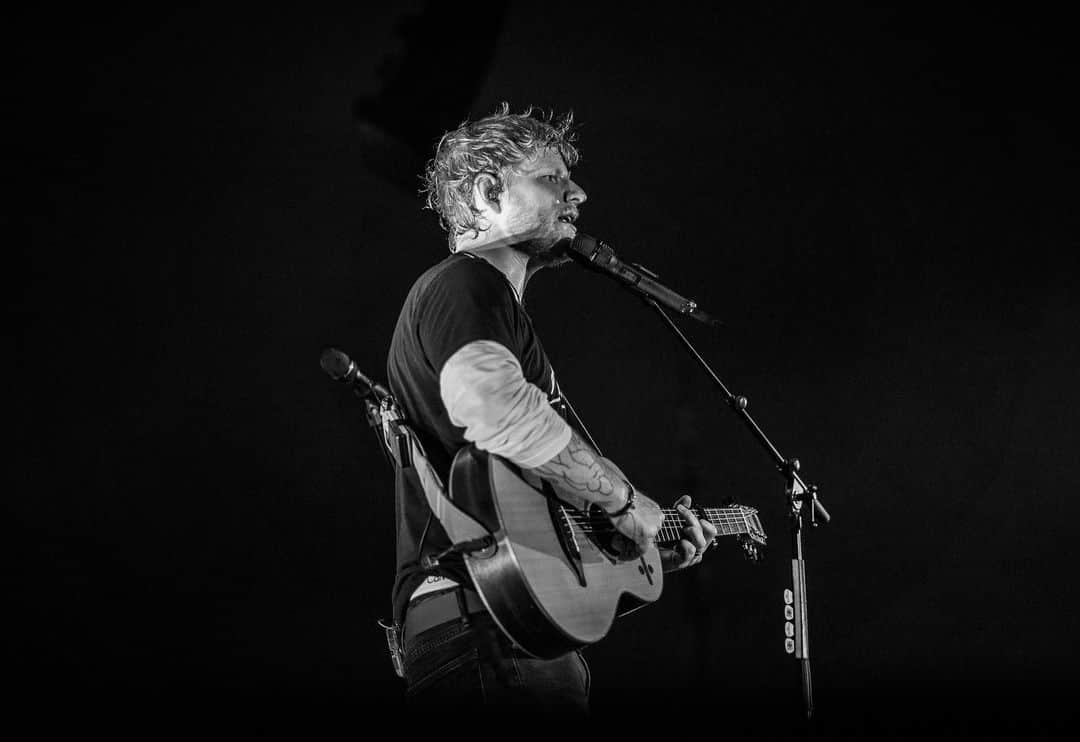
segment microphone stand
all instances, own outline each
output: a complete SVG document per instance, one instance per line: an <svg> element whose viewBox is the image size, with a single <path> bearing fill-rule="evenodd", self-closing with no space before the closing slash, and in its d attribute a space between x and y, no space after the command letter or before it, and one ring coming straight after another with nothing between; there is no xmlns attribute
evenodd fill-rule
<svg viewBox="0 0 1080 742"><path fill-rule="evenodd" d="M821 522L827 523L832 519L818 498L818 488L814 485L807 485L799 475L800 464L797 459L786 459L773 445L747 411L748 399L731 393L665 311L653 298L632 289L630 290L655 309L668 327L704 369L725 397L728 405L738 416L771 457L785 484L785 498L791 523L792 551L792 589L784 589L785 639L785 652L794 655L800 666L802 693L807 720L812 717L813 706L805 577L805 563L802 539L804 519L808 519L810 526L815 527Z"/></svg>

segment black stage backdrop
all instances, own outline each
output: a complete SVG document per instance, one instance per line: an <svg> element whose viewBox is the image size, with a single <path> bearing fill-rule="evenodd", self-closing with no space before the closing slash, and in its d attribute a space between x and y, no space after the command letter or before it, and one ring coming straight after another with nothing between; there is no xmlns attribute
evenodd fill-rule
<svg viewBox="0 0 1080 742"><path fill-rule="evenodd" d="M718 331L680 324L785 455L798 457L835 519L805 537L817 718L802 726L797 666L783 651L782 591L789 581L791 553L780 477L704 375L650 311L611 282L572 266L537 276L526 301L568 393L603 448L648 492L666 504L684 492L711 506L731 498L760 509L771 543L765 563L750 565L727 543L696 570L668 577L662 602L618 621L605 641L588 650L597 715L626 724L692 725L894 738L919 729L985 729L1023 737L1067 720L1078 623L1074 562L1077 375L1075 144L1073 45L1062 18L1033 11L796 10L771 2L740 10L671 6L626 10L488 3L467 10L414 2L395 10L225 12L220 9L23 14L10 28L14 85L7 98L10 172L15 331L5 510L16 539L6 568L8 677L20 688L12 703L49 723L171 725L226 711L239 726L273 727L286 715L314 724L331 717L361 729L396 712L401 692L375 621L387 615L392 562L392 482L356 399L319 370L319 350L334 344L380 379L396 312L414 276L447 253L433 213L420 210L418 173L441 132L504 101L576 113L584 158L575 175L590 197L580 224L724 321Z"/></svg>

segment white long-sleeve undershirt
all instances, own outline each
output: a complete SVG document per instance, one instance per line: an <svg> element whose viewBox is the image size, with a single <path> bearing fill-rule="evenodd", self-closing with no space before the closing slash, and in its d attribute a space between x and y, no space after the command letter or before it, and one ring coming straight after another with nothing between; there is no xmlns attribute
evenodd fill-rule
<svg viewBox="0 0 1080 742"><path fill-rule="evenodd" d="M464 437L479 448L507 459L524 468L534 468L545 463L561 451L571 439L571 426L550 406L546 393L525 379L518 359L504 346L494 341L478 340L467 344L453 354L440 371L440 394L452 423L465 428Z"/></svg>

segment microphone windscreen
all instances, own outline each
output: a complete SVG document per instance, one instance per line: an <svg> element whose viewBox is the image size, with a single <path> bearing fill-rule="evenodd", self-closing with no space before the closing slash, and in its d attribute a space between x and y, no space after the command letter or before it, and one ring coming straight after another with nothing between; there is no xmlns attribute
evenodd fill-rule
<svg viewBox="0 0 1080 742"><path fill-rule="evenodd" d="M572 238L563 238L556 243L553 249L554 254L561 256L566 256L586 265L590 264L598 247L598 240L586 234L579 232Z"/></svg>
<svg viewBox="0 0 1080 742"><path fill-rule="evenodd" d="M345 377L351 365L351 361L346 354L334 348L327 348L322 353L320 359L320 365L326 373L336 380L339 380Z"/></svg>
<svg viewBox="0 0 1080 742"><path fill-rule="evenodd" d="M582 232L578 232L572 240L571 249L576 252L584 256L590 256L596 251L599 241L595 238Z"/></svg>

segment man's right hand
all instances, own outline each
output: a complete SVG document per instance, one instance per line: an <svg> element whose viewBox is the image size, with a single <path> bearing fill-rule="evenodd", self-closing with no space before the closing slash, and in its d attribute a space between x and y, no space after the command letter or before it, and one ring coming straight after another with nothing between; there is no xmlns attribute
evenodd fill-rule
<svg viewBox="0 0 1080 742"><path fill-rule="evenodd" d="M640 491L636 491L634 506L623 514L612 517L612 523L618 534L613 540L613 545L623 559L635 559L647 552L654 544L664 517L662 510L656 502Z"/></svg>
<svg viewBox="0 0 1080 742"><path fill-rule="evenodd" d="M645 553L653 544L664 517L658 504L639 490L635 490L635 506L625 514L612 518L612 523L620 537L613 539L613 546L619 551L620 557L627 559L635 559ZM631 486L625 473L611 460L601 456L600 460L605 466L623 480L627 488ZM606 507L606 512L617 512L619 508ZM626 499L625 494L619 507L625 505Z"/></svg>
<svg viewBox="0 0 1080 742"><path fill-rule="evenodd" d="M599 454L573 430L569 443L550 460L529 471L550 483L564 500L576 505L581 501L596 504L607 513L617 513L625 506L630 489L629 480L615 464ZM653 546L664 516L659 505L645 494L637 490L634 506L624 513L611 518L617 533L612 543L615 549L631 558L641 556Z"/></svg>

